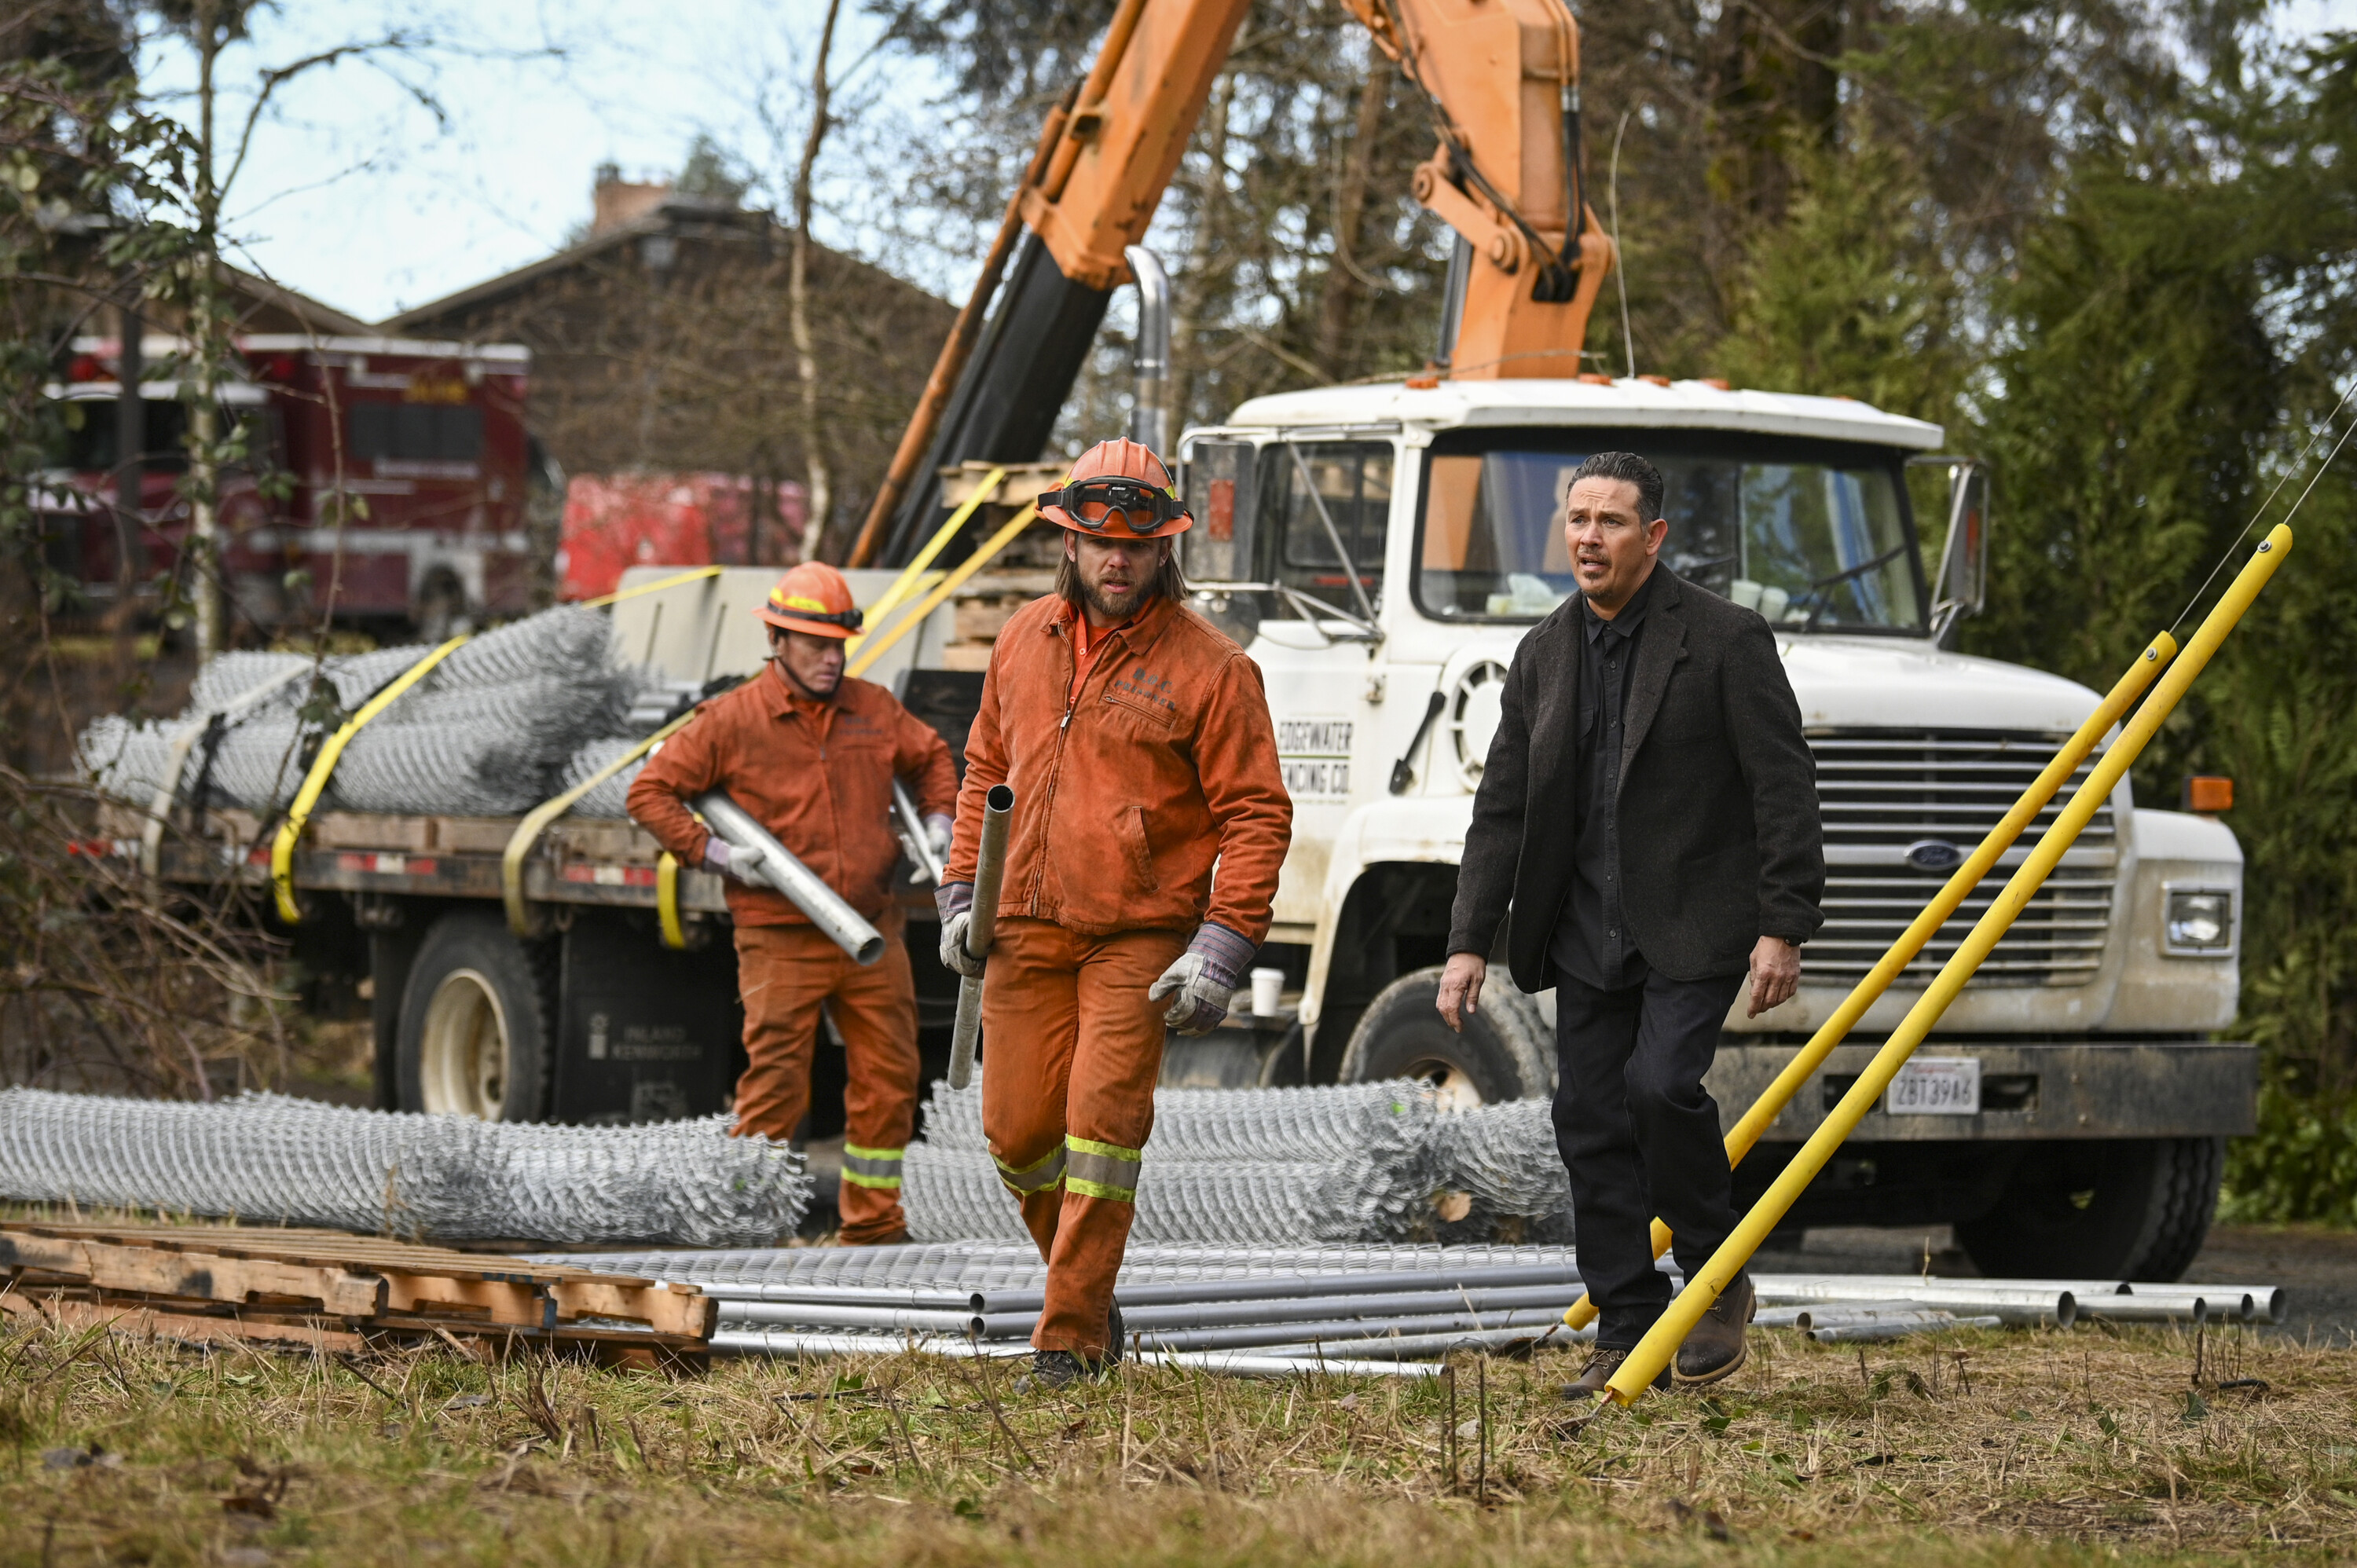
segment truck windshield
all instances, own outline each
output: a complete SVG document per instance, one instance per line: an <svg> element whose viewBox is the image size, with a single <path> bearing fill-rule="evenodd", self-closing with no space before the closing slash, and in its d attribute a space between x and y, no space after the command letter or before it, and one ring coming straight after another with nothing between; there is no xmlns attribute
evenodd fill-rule
<svg viewBox="0 0 2357 1568"><path fill-rule="evenodd" d="M1681 575L1794 630L1922 633L1924 596L1898 454L1837 444L1658 431L1499 432L1444 438L1431 452L1423 489L1415 592L1423 612L1440 619L1530 621L1547 615L1576 589L1559 520L1569 478L1590 450L1633 450L1644 454L1663 474L1668 532L1661 558Z"/></svg>

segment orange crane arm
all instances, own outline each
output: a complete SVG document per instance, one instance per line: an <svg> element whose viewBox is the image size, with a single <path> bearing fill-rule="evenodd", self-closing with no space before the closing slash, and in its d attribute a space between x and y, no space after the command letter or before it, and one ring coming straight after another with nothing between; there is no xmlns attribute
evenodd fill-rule
<svg viewBox="0 0 2357 1568"><path fill-rule="evenodd" d="M981 283L952 332L850 556L852 564L903 560L939 506L931 472L970 459L1032 461L1083 357L1109 291L1130 279L1124 249L1142 241L1249 6L1249 0L1121 0L1086 81L1052 113L1021 188L1011 201ZM1467 378L1574 376L1587 321L1614 252L1584 199L1578 145L1577 31L1566 0L1344 0L1427 102L1440 145L1415 176L1414 195L1460 235L1462 268L1452 268L1454 337L1441 351L1451 374ZM1010 265L1008 287L986 328L981 311Z"/></svg>
<svg viewBox="0 0 2357 1568"><path fill-rule="evenodd" d="M1579 148L1578 34L1567 0L1344 0L1422 94L1432 111L1440 145L1414 176L1414 195L1465 240L1470 256L1456 341L1446 346L1451 374L1459 378L1566 377L1577 374L1587 321L1615 252L1585 199Z"/></svg>
<svg viewBox="0 0 2357 1568"><path fill-rule="evenodd" d="M1577 375L1585 327L1614 252L1583 199L1577 226L1569 221L1577 178L1578 35L1567 0L1344 0L1429 103L1440 145L1415 174L1414 195L1469 242L1471 256L1451 373L1468 377ZM1104 289L1128 280L1123 248L1140 242L1189 137L1248 5L1245 0L1124 0L1041 180L1022 194L1019 213L1071 280Z"/></svg>

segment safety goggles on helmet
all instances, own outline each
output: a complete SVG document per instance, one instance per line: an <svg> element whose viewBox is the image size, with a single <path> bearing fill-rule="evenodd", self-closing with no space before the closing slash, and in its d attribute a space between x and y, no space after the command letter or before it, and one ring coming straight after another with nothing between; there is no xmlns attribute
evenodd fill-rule
<svg viewBox="0 0 2357 1568"><path fill-rule="evenodd" d="M1102 533L1117 519L1131 534L1142 537L1179 518L1189 515L1184 503L1168 490L1121 475L1071 480L1062 488L1039 495L1037 504L1039 508L1060 507L1080 528Z"/></svg>
<svg viewBox="0 0 2357 1568"><path fill-rule="evenodd" d="M859 631L863 627L864 612L856 607L839 612L827 612L821 609L802 607L815 602L805 599L790 599L781 604L773 597L768 606L773 613L794 619L840 627L854 632Z"/></svg>

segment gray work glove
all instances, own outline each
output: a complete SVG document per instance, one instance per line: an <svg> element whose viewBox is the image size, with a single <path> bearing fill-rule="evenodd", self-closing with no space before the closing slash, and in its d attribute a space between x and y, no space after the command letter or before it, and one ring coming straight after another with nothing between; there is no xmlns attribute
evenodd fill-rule
<svg viewBox="0 0 2357 1568"><path fill-rule="evenodd" d="M966 937L970 929L974 887L970 882L947 883L936 889L936 904L942 925L940 957L943 967L966 978L979 980L985 972L985 961L966 951Z"/></svg>
<svg viewBox="0 0 2357 1568"><path fill-rule="evenodd" d="M945 865L949 855L952 840L953 820L946 814L937 813L923 818L927 844L936 860Z"/></svg>
<svg viewBox="0 0 2357 1568"><path fill-rule="evenodd" d="M749 881L731 846L716 833L708 836L703 854L703 868L706 871L742 882Z"/></svg>
<svg viewBox="0 0 2357 1568"><path fill-rule="evenodd" d="M1148 989L1149 1000L1175 996L1164 1017L1166 1023L1182 1036L1200 1036L1218 1026L1227 1015L1231 1000L1257 950L1255 945L1222 926L1208 922L1200 928L1187 951L1175 961Z"/></svg>

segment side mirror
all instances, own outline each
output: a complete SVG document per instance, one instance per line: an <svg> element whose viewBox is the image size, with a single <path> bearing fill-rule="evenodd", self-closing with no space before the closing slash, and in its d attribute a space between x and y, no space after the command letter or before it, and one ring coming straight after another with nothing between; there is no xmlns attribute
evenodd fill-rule
<svg viewBox="0 0 2357 1568"><path fill-rule="evenodd" d="M1941 464L1948 472L1948 525L1934 581L1932 621L1935 638L1944 643L1956 623L1986 607L1990 522L1988 474L1977 460L1957 457L1934 457L1915 462Z"/></svg>
<svg viewBox="0 0 2357 1568"><path fill-rule="evenodd" d="M1254 552L1256 447L1246 441L1200 439L1190 444L1184 463L1184 496L1196 524L1181 536L1183 569L1190 580L1207 585L1251 582Z"/></svg>

